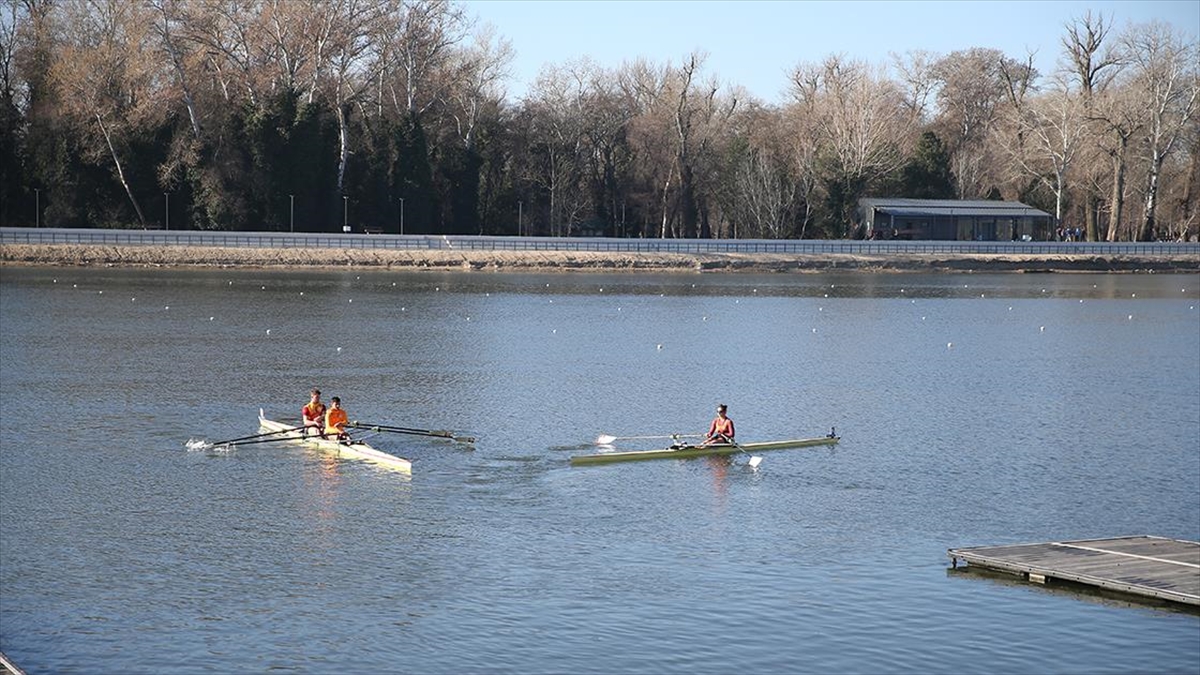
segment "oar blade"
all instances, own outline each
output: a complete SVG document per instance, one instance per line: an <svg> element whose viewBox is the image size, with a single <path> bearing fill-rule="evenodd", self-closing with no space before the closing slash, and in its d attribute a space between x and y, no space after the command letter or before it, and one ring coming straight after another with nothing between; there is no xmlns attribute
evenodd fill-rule
<svg viewBox="0 0 1200 675"><path fill-rule="evenodd" d="M748 462L748 466L756 470L762 461L762 456L751 456Z"/></svg>
<svg viewBox="0 0 1200 675"><path fill-rule="evenodd" d="M612 445L615 440L616 442L617 437L609 435L599 435L595 441L595 445Z"/></svg>

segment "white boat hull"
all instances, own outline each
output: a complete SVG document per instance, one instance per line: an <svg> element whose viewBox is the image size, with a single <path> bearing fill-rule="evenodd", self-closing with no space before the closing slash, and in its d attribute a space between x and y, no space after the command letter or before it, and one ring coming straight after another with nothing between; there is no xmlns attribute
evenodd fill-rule
<svg viewBox="0 0 1200 675"><path fill-rule="evenodd" d="M280 434L280 440L301 444L340 456L369 461L388 468L406 473L411 473L411 461L379 450L362 441L341 441L313 436L302 436L301 428L265 418L264 411L260 409L259 426L265 431L280 431L291 430L292 433Z"/></svg>

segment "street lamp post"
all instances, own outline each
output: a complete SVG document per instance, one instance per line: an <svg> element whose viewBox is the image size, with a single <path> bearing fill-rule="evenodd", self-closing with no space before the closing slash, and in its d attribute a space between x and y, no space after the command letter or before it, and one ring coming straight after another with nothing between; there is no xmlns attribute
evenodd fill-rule
<svg viewBox="0 0 1200 675"><path fill-rule="evenodd" d="M164 193L165 203L164 208L165 220L164 225L164 229L169 231L169 193Z"/></svg>
<svg viewBox="0 0 1200 675"><path fill-rule="evenodd" d="M343 197L344 201L344 213L343 232L349 232L348 219L348 196L344 195Z"/></svg>
<svg viewBox="0 0 1200 675"><path fill-rule="evenodd" d="M404 203L405 201L403 197L399 198L400 206L399 234L404 235Z"/></svg>
<svg viewBox="0 0 1200 675"><path fill-rule="evenodd" d="M36 227L40 227L40 189L35 188L35 219Z"/></svg>
<svg viewBox="0 0 1200 675"><path fill-rule="evenodd" d="M290 204L290 232L294 233L294 194L289 194Z"/></svg>
<svg viewBox="0 0 1200 675"><path fill-rule="evenodd" d="M518 229L518 236L522 236L523 228L522 224L523 216L523 201L519 200Z"/></svg>

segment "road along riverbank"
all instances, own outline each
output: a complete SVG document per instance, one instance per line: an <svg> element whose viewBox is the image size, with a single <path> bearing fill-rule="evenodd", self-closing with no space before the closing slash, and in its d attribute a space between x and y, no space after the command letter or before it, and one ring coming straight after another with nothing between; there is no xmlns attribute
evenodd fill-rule
<svg viewBox="0 0 1200 675"><path fill-rule="evenodd" d="M460 250L320 248L269 248L72 244L0 244L0 265L171 267L261 267L368 268L399 270L541 271L724 273L796 273L857 270L875 272L973 271L978 272L1097 272L1200 273L1200 254L1147 255L974 253L821 253L817 254L708 252L700 253L605 251Z"/></svg>

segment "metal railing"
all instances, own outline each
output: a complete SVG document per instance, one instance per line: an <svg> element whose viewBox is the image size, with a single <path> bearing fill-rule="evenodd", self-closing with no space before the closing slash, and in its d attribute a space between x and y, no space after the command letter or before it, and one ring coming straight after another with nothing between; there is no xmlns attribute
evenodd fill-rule
<svg viewBox="0 0 1200 675"><path fill-rule="evenodd" d="M878 255L901 254L1020 254L1059 255L1063 254L1149 256L1200 255L1200 242L1029 242L804 240L682 239L568 238L449 235L445 236L417 235L186 231L44 228L0 228L0 244L66 244L132 246L182 246L205 247L501 251L583 251L637 253L753 253Z"/></svg>

